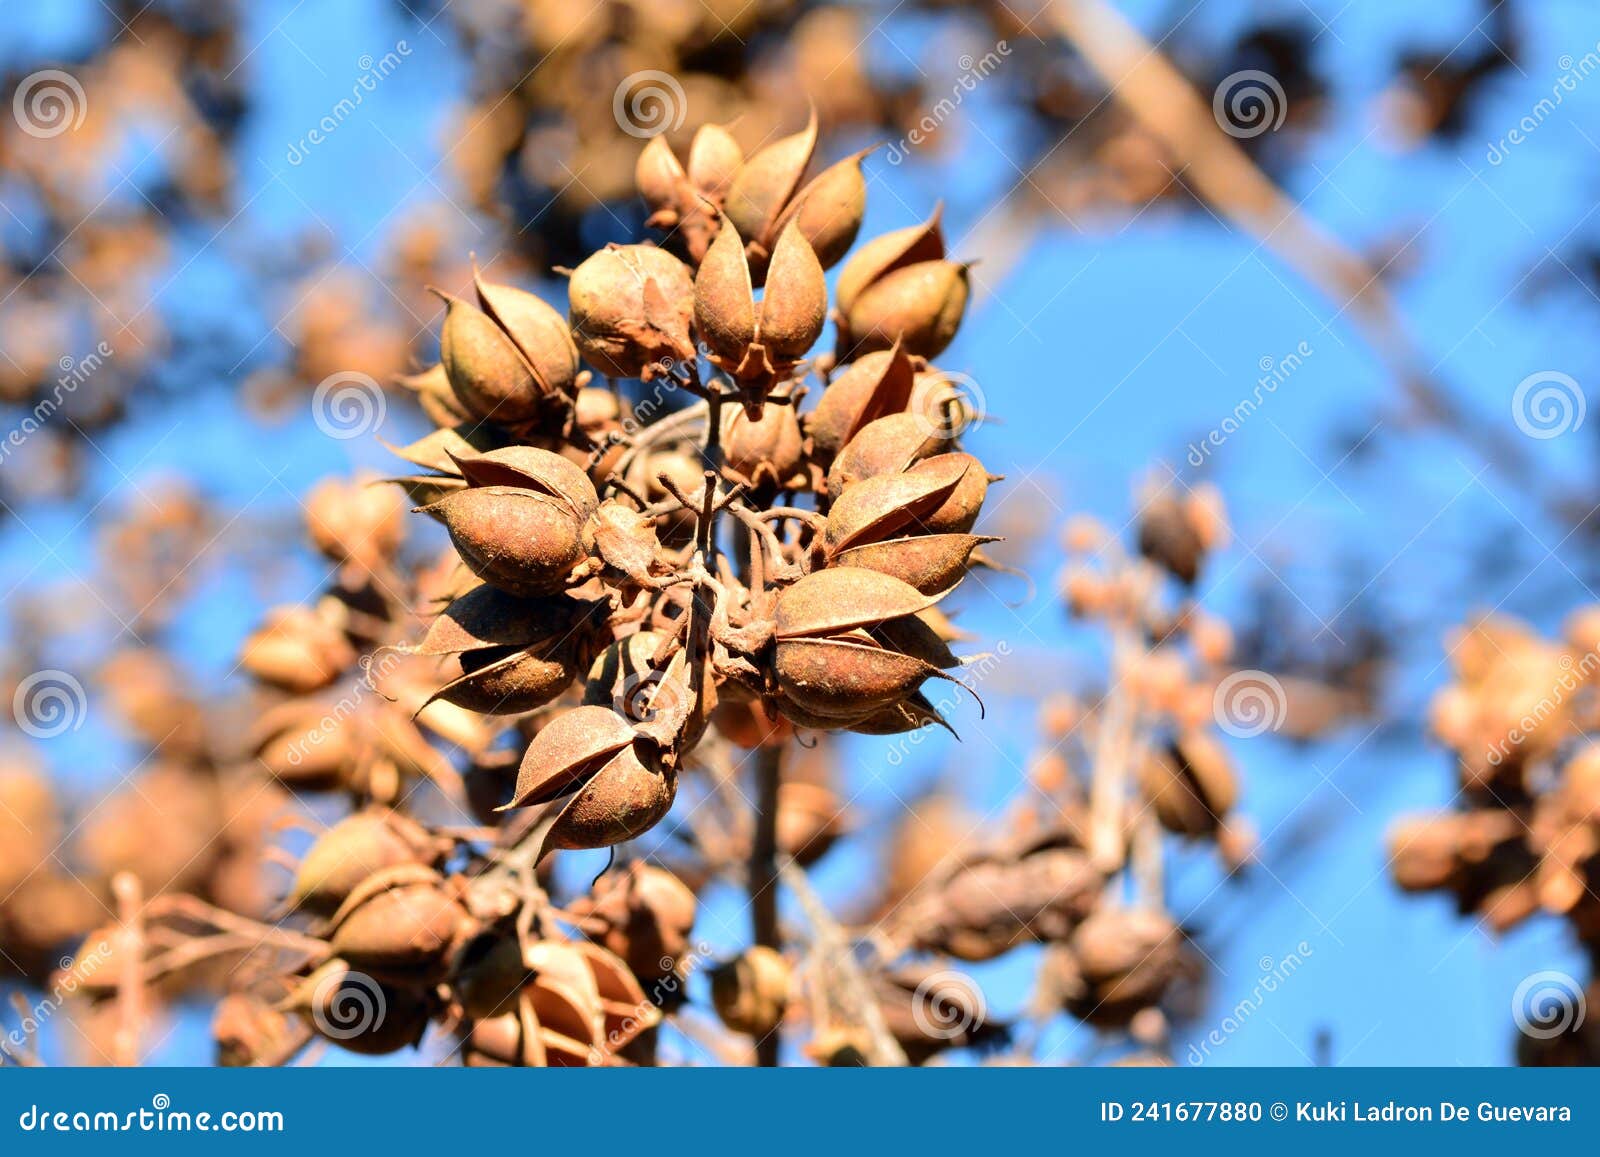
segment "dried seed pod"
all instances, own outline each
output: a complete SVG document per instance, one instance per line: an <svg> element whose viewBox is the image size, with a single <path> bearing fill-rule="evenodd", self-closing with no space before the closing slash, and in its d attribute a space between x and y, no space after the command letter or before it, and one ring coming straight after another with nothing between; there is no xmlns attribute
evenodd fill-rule
<svg viewBox="0 0 1600 1157"><path fill-rule="evenodd" d="M830 497L837 500L846 488L855 483L882 476L904 473L916 463L941 449L943 441L937 428L916 413L895 413L873 420L864 426L848 441L835 458L828 472L827 484Z"/></svg>
<svg viewBox="0 0 1600 1157"><path fill-rule="evenodd" d="M757 945L751 947L739 956L716 967L711 973L712 1001L718 1016L730 1030L758 1038L766 1037L781 1024L788 1005L791 981L790 967L781 954L769 947Z"/></svg>
<svg viewBox="0 0 1600 1157"><path fill-rule="evenodd" d="M882 541L908 533L922 533L926 520L955 493L970 465L966 455L944 455L932 461L933 469L870 477L845 487L829 512L824 537L825 550L830 559L853 546Z"/></svg>
<svg viewBox="0 0 1600 1157"><path fill-rule="evenodd" d="M404 541L406 508L400 496L373 476L359 475L353 479L328 478L309 491L304 503L307 532L315 548L331 561L369 570L392 558Z"/></svg>
<svg viewBox="0 0 1600 1157"><path fill-rule="evenodd" d="M608 499L602 504L586 530L593 538L594 551L603 564L602 579L611 585L623 589L630 587L655 588L672 568L664 559L654 519L620 500Z"/></svg>
<svg viewBox="0 0 1600 1157"><path fill-rule="evenodd" d="M653 661L664 640L660 634L643 630L611 644L592 663L585 682L583 704L610 708L631 724L641 726L685 719L675 738L681 753L696 746L718 701L715 685L708 672L702 683L702 695L697 711L694 691L689 678L688 653L679 648L659 667Z"/></svg>
<svg viewBox="0 0 1600 1157"><path fill-rule="evenodd" d="M807 867L821 859L846 830L845 807L835 791L827 785L795 780L785 780L779 786L776 831L778 847L803 867Z"/></svg>
<svg viewBox="0 0 1600 1157"><path fill-rule="evenodd" d="M854 630L876 628L893 619L916 614L933 606L939 600L922 594L889 577L848 567L813 572L785 589L778 598L774 617L776 633L780 640L840 635Z"/></svg>
<svg viewBox="0 0 1600 1157"><path fill-rule="evenodd" d="M898 342L912 355L931 359L945 350L953 339L963 318L969 295L969 266L941 260L923 262L894 270L867 286L843 315L845 326L840 346L855 356L874 350L888 349Z"/></svg>
<svg viewBox="0 0 1600 1157"><path fill-rule="evenodd" d="M538 733L526 751L510 808L548 802L568 792L573 792L546 838L542 855L553 849L605 847L640 835L667 814L676 792L676 775L660 765L659 753L616 712L605 707L585 705L560 714Z"/></svg>
<svg viewBox="0 0 1600 1157"><path fill-rule="evenodd" d="M1071 939L1071 957L1081 983L1063 996L1068 1012L1094 1025L1117 1027L1126 1026L1141 1010L1158 1005L1185 970L1182 935L1169 916L1152 910L1103 907L1088 917L1078 928Z"/></svg>
<svg viewBox="0 0 1600 1157"><path fill-rule="evenodd" d="M907 965L881 975L874 986L885 1025L913 1064L922 1064L944 1050L954 1048L993 1048L1009 1041L1009 1026L987 1016L987 1003L980 988L970 977L937 963Z"/></svg>
<svg viewBox="0 0 1600 1157"><path fill-rule="evenodd" d="M682 972L691 950L690 938L698 906L693 892L669 870L636 860L623 871L607 873L597 882L591 896L583 897L568 907L573 914L583 920L590 936L625 962L632 973L648 985Z"/></svg>
<svg viewBox="0 0 1600 1157"><path fill-rule="evenodd" d="M1181 835L1202 836L1214 834L1236 803L1238 790L1237 778L1225 748L1206 732L1190 731L1175 739L1165 752L1151 752L1140 770L1140 787L1164 828Z"/></svg>
<svg viewBox="0 0 1600 1157"><path fill-rule="evenodd" d="M897 344L894 348L867 354L851 364L825 388L816 407L805 419L805 432L811 440L812 457L821 465L829 465L842 449L868 424L879 418L905 411L910 403L915 374L911 359Z"/></svg>
<svg viewBox="0 0 1600 1157"><path fill-rule="evenodd" d="M463 672L431 696L483 714L526 713L550 702L574 682L592 640L604 629L605 603L562 595L523 600L484 584L450 603L435 621L418 649L424 655L452 655Z"/></svg>
<svg viewBox="0 0 1600 1157"><path fill-rule="evenodd" d="M566 588L573 570L587 557L589 543L586 522L567 502L536 491L508 486L475 486L454 492L423 510L442 520L463 562L482 580L510 594L531 597L554 594Z"/></svg>
<svg viewBox="0 0 1600 1157"><path fill-rule="evenodd" d="M939 594L951 590L967 573L974 552L980 545L999 540L993 537L962 534L931 534L906 536L878 542L866 543L842 550L831 559L830 565L863 568L890 575L927 594Z"/></svg>
<svg viewBox="0 0 1600 1157"><path fill-rule="evenodd" d="M812 247L823 269L831 268L849 251L859 232L866 209L866 185L861 163L872 150L867 148L826 168L795 196L773 230L779 236L791 222ZM767 278L770 282L780 276L775 260Z"/></svg>
<svg viewBox="0 0 1600 1157"><path fill-rule="evenodd" d="M474 283L482 311L496 322L522 355L532 372L541 395L570 397L575 393L580 356L561 313L537 295L513 286L487 281L474 268Z"/></svg>
<svg viewBox="0 0 1600 1157"><path fill-rule="evenodd" d="M571 330L582 355L606 377L654 379L665 364L687 362L696 354L690 335L694 295L693 283L688 268L665 250L645 245L611 246L594 254L573 271L569 284Z"/></svg>
<svg viewBox="0 0 1600 1157"><path fill-rule="evenodd" d="M835 289L835 304L841 314L847 315L865 291L895 271L913 265L942 259L945 253L941 225L942 210L937 207L928 220L920 224L892 231L867 241L841 269Z"/></svg>
<svg viewBox="0 0 1600 1157"><path fill-rule="evenodd" d="M765 268L783 211L799 189L817 141L817 119L813 111L806 128L798 133L780 139L757 151L740 167L730 186L723 206L726 222L750 243L752 271L757 285L764 281Z"/></svg>
<svg viewBox="0 0 1600 1157"><path fill-rule="evenodd" d="M409 864L434 865L446 850L413 820L389 809L374 807L346 817L320 836L301 859L288 897L291 905L314 912L331 913L339 908L364 880L387 868Z"/></svg>
<svg viewBox="0 0 1600 1157"><path fill-rule="evenodd" d="M537 419L545 393L525 356L499 323L477 307L450 295L441 294L448 307L441 335L441 360L453 391L463 407L476 418L512 425Z"/></svg>
<svg viewBox="0 0 1600 1157"><path fill-rule="evenodd" d="M700 193L718 205L723 203L744 160L743 151L731 133L723 126L708 123L698 128L691 142L687 170L688 179Z"/></svg>
<svg viewBox="0 0 1600 1157"><path fill-rule="evenodd" d="M335 954L357 969L386 977L424 975L440 965L468 924L467 912L440 875L414 863L378 871L348 896L333 917L330 944Z"/></svg>
<svg viewBox="0 0 1600 1157"><path fill-rule="evenodd" d="M347 635L329 616L307 606L281 607L269 612L264 623L245 640L239 664L252 676L260 681L296 694L307 694L328 687L347 669L355 663L356 653Z"/></svg>
<svg viewBox="0 0 1600 1157"><path fill-rule="evenodd" d="M730 477L757 487L781 487L798 481L803 475L805 460L803 437L794 406L769 403L763 406L759 420L751 421L747 409L730 407L725 412L723 426L724 468Z"/></svg>
<svg viewBox="0 0 1600 1157"><path fill-rule="evenodd" d="M809 244L794 224L780 233L771 262L772 276L759 304L754 301L753 282L741 236L731 224L726 224L710 247L695 279L694 310L697 328L710 350L711 361L743 381L769 380L788 371L815 343L826 323L827 293L822 268Z"/></svg>
<svg viewBox="0 0 1600 1157"><path fill-rule="evenodd" d="M503 486L530 490L559 500L581 518L592 515L600 503L592 481L582 468L561 455L530 446L513 445L469 456L449 452L456 468L470 486Z"/></svg>

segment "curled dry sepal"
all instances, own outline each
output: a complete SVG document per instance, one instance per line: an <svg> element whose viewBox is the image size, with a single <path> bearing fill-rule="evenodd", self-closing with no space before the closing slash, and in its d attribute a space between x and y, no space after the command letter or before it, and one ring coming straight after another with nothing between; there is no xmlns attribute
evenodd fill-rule
<svg viewBox="0 0 1600 1157"><path fill-rule="evenodd" d="M662 241L606 246L570 270L566 319L535 295L476 274L471 301L447 295L440 367L418 376L440 429L398 452L424 472L400 480L421 511L445 525L462 575L414 652L442 664L433 700L515 724L531 737L507 808L549 807L542 849L607 847L640 835L669 812L688 759L722 699L798 727L891 734L945 721L921 687L958 669L949 622L935 608L984 557L975 527L992 476L956 439L979 416L928 359L947 348L966 308L966 267L947 260L938 216L867 242L847 258L860 227L866 192L861 153L812 174L816 123L745 158L725 129L703 126L683 162L660 137L643 149L636 176ZM839 335L836 352L809 362L831 315ZM648 399L630 407L618 379L649 382ZM831 304L824 270L843 261ZM815 407L803 403L819 373L822 387Z"/></svg>

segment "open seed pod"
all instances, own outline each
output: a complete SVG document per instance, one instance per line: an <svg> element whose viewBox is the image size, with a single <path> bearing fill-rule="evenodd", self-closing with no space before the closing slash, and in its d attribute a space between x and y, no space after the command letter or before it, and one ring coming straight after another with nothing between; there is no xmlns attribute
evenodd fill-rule
<svg viewBox="0 0 1600 1157"><path fill-rule="evenodd" d="M523 759L514 796L507 809L545 803L572 792L546 837L540 857L552 850L606 847L638 836L666 815L676 793L676 774L661 764L659 752L651 742L642 739L623 717L607 707L583 705L560 714L536 735Z"/></svg>
<svg viewBox="0 0 1600 1157"><path fill-rule="evenodd" d="M301 859L288 898L295 907L315 912L332 913L370 876L385 869L406 864L434 865L443 855L448 847L430 836L420 824L388 808L372 807L346 817L321 835Z"/></svg>
<svg viewBox="0 0 1600 1157"><path fill-rule="evenodd" d="M572 274L569 283L569 319L573 335L584 358L607 377L654 379L667 365L689 361L696 353L689 333L693 312L693 284L688 267L664 250L648 245L611 245L586 259Z"/></svg>
<svg viewBox="0 0 1600 1157"><path fill-rule="evenodd" d="M639 155L635 173L636 184L645 203L652 211L647 225L669 231L681 240L692 262L698 266L717 232L719 221L717 213L744 158L738 143L723 126L709 124L700 126L692 140L687 166L679 162L663 135L653 137Z"/></svg>
<svg viewBox="0 0 1600 1157"><path fill-rule="evenodd" d="M842 345L856 356L902 343L909 353L929 359L943 352L954 338L963 318L970 291L968 265L938 259L896 269L866 287L843 316Z"/></svg>
<svg viewBox="0 0 1600 1157"><path fill-rule="evenodd" d="M905 412L910 404L915 377L914 363L897 344L893 349L868 353L849 365L826 386L816 407L805 419L805 432L810 439L812 457L821 466L827 467L838 454L867 424L888 415Z"/></svg>
<svg viewBox="0 0 1600 1157"><path fill-rule="evenodd" d="M462 461L470 486L453 492L422 510L441 519L464 563L484 581L508 593L528 597L556 594L568 585L573 570L586 559L591 541L587 520L593 509L583 510L594 489L582 478L590 493L558 494L541 481L529 486L535 479L527 471L507 469L504 462L485 463L482 458ZM516 448L559 463L565 468L578 469L559 456L525 448ZM515 484L479 484L474 478L510 477L522 480Z"/></svg>
<svg viewBox="0 0 1600 1157"><path fill-rule="evenodd" d="M971 525L976 518L986 482L972 488L963 480L982 465L964 454L944 454L918 463L909 471L872 477L847 485L830 511L824 536L825 550L831 565L862 567L891 575L929 595L947 590L961 580L973 550L991 539L941 528Z"/></svg>
<svg viewBox="0 0 1600 1157"><path fill-rule="evenodd" d="M452 601L436 619L419 648L420 654L454 656L461 673L433 696L480 713L507 714L531 711L552 701L577 678L582 661L604 626L604 603L564 595L522 600L485 584Z"/></svg>
<svg viewBox="0 0 1600 1157"><path fill-rule="evenodd" d="M1140 770L1140 787L1164 827L1175 833L1191 836L1211 835L1217 831L1237 801L1238 788L1237 777L1225 748L1211 735L1200 731L1188 731L1174 740L1165 752L1151 752Z"/></svg>
<svg viewBox="0 0 1600 1157"><path fill-rule="evenodd" d="M942 450L945 444L940 430L917 413L898 412L870 421L854 434L835 457L827 476L827 488L830 497L835 500L852 484L876 477L901 474L908 471L921 460Z"/></svg>
<svg viewBox="0 0 1600 1157"><path fill-rule="evenodd" d="M796 225L792 224L779 236L771 263L772 275L760 302L756 302L744 245L737 230L726 222L695 277L694 310L697 329L709 348L712 361L739 380L769 382L783 375L814 346L826 322L827 292L821 264Z"/></svg>
<svg viewBox="0 0 1600 1157"><path fill-rule="evenodd" d="M591 664L585 683L583 704L610 708L634 726L648 730L675 727L671 732L680 754L693 749L703 735L718 702L717 688L709 672L704 672L702 698L697 707L690 675L687 651L679 647L659 668L653 661L664 639L656 632L641 631L612 643Z"/></svg>
<svg viewBox="0 0 1600 1157"><path fill-rule="evenodd" d="M794 486L803 482L806 477L803 437L799 420L793 405L765 404L759 419L752 421L746 409L729 407L725 412L723 440L725 477L758 489Z"/></svg>
<svg viewBox="0 0 1600 1157"><path fill-rule="evenodd" d="M774 667L784 713L802 726L845 726L912 695L926 678L941 674L938 668L924 659L894 648L883 635L884 626L928 608L937 601L894 577L852 566L815 571L784 590L777 600L775 615L776 639Z"/></svg>
<svg viewBox="0 0 1600 1157"><path fill-rule="evenodd" d="M456 399L474 417L511 425L538 419L551 399L569 399L575 391L579 365L576 347L560 313L536 295L509 285L487 281L474 269L474 283L479 307L446 295L448 310L441 337L441 362Z"/></svg>

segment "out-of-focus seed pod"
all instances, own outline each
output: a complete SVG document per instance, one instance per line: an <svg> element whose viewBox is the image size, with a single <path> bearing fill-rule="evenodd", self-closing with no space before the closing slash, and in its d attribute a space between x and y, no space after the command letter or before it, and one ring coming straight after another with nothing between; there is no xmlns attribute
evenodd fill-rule
<svg viewBox="0 0 1600 1157"><path fill-rule="evenodd" d="M219 1001L213 1015L211 1027L218 1065L222 1067L248 1067L280 1060L291 1049L296 1038L294 1027L285 1013L257 997L247 993L229 993Z"/></svg>
<svg viewBox="0 0 1600 1157"><path fill-rule="evenodd" d="M671 871L637 860L624 871L605 874L596 885L593 894L569 905L570 912L584 921L591 937L624 961L633 974L648 985L682 972L692 949L690 939L698 905L693 892Z"/></svg>
<svg viewBox="0 0 1600 1157"><path fill-rule="evenodd" d="M1389 863L1396 885L1407 891L1428 891L1452 886L1462 865L1459 816L1444 814L1409 818L1396 824L1389 834Z"/></svg>
<svg viewBox="0 0 1600 1157"><path fill-rule="evenodd" d="M326 914L337 910L362 882L382 870L405 864L434 865L446 850L418 824L402 814L383 808L369 808L344 818L320 836L301 859L288 898L295 907Z"/></svg>
<svg viewBox="0 0 1600 1157"><path fill-rule="evenodd" d="M989 1049L1004 1044L1009 1038L1009 1026L987 1016L987 1003L978 985L968 977L939 963L906 965L880 976L875 987L884 1024L913 1064L922 1064L949 1048Z"/></svg>
<svg viewBox="0 0 1600 1157"><path fill-rule="evenodd" d="M466 911L441 876L422 865L409 864L386 869L372 875L350 894L332 918L330 942L333 951L357 969L385 975L425 975L438 967L469 923Z"/></svg>
<svg viewBox="0 0 1600 1157"><path fill-rule="evenodd" d="M788 1006L792 971L783 956L772 948L756 944L737 957L716 967L711 973L712 1001L719 1018L731 1030L760 1039L775 1031L781 1023Z"/></svg>
<svg viewBox="0 0 1600 1157"><path fill-rule="evenodd" d="M307 494L304 505L307 531L315 548L332 562L353 564L369 570L394 556L404 541L406 508L401 496L389 485L381 485L375 476L359 475L353 479L329 478L319 483Z"/></svg>
<svg viewBox="0 0 1600 1157"><path fill-rule="evenodd" d="M7 894L46 859L59 840L60 826L55 798L48 779L29 763L18 762L0 766L0 886Z"/></svg>
<svg viewBox="0 0 1600 1157"><path fill-rule="evenodd" d="M1231 761L1222 745L1206 732L1190 731L1180 736L1163 752L1151 752L1139 772L1141 789L1164 828L1181 835L1202 836L1214 834L1237 801L1238 783Z"/></svg>
<svg viewBox="0 0 1600 1157"><path fill-rule="evenodd" d="M692 139L687 167L687 176L698 191L718 205L722 204L744 160L743 153L735 138L725 127L708 123L699 128Z"/></svg>
<svg viewBox="0 0 1600 1157"><path fill-rule="evenodd" d="M696 354L690 335L694 296L693 283L688 268L665 250L645 245L611 246L594 254L574 270L569 283L570 321L572 333L583 356L607 377L654 379L666 364L688 362Z"/></svg>
<svg viewBox="0 0 1600 1157"><path fill-rule="evenodd" d="M828 466L838 454L868 423L885 416L904 412L910 403L915 374L913 364L903 349L897 345L892 349L870 353L853 362L826 387L815 409L805 417L804 429L811 442L812 456L821 465Z"/></svg>
<svg viewBox="0 0 1600 1157"><path fill-rule="evenodd" d="M1205 554L1205 547L1185 513L1183 501L1176 495L1164 491L1146 500L1141 510L1138 532L1138 545L1141 554L1162 567L1186 585L1192 585L1197 579Z"/></svg>
<svg viewBox="0 0 1600 1157"><path fill-rule="evenodd" d="M296 694L307 694L329 686L356 661L356 653L344 631L328 616L308 607L292 606L269 611L265 622L245 640L239 663L253 678Z"/></svg>
<svg viewBox="0 0 1600 1157"><path fill-rule="evenodd" d="M1158 1005L1185 970L1182 934L1167 915L1152 910L1103 907L1088 917L1071 937L1071 955L1080 983L1075 990L1063 994L1066 1010L1081 1019L1102 1027L1125 1027L1141 1010Z"/></svg>
<svg viewBox="0 0 1600 1157"><path fill-rule="evenodd" d="M823 784L786 780L779 787L776 827L778 847L803 867L809 866L822 858L846 830L845 809L835 790Z"/></svg>
<svg viewBox="0 0 1600 1157"><path fill-rule="evenodd" d="M936 357L950 345L962 321L969 296L969 266L941 260L919 263L894 270L865 288L843 316L847 335L840 345L854 355L893 347L898 341L912 355L928 358Z"/></svg>

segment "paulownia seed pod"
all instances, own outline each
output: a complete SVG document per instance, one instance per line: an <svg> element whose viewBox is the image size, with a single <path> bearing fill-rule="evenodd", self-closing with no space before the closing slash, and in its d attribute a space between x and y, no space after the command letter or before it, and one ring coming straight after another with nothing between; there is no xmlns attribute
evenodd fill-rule
<svg viewBox="0 0 1600 1157"><path fill-rule="evenodd" d="M646 245L613 245L590 256L573 272L569 283L570 327L582 355L606 377L654 379L667 364L690 361L696 352L689 333L693 310L693 284L688 268L664 249Z"/></svg>
<svg viewBox="0 0 1600 1157"><path fill-rule="evenodd" d="M788 1005L791 980L790 967L782 955L772 948L756 944L737 957L716 967L711 973L712 1001L719 1018L729 1029L760 1039L773 1032L782 1021Z"/></svg>

